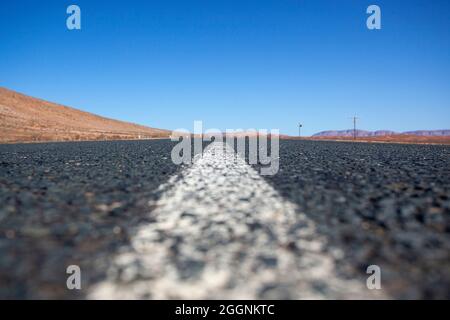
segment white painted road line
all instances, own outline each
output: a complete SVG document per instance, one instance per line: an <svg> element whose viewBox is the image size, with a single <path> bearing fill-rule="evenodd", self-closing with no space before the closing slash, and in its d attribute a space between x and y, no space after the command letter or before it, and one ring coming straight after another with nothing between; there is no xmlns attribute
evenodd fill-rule
<svg viewBox="0 0 450 320"><path fill-rule="evenodd" d="M106 280L100 283L90 291L89 299L136 299L140 298L163 299L243 299L266 298L286 299L383 298L382 290L367 290L365 278L344 279L337 274L335 257L340 252L324 253L325 238L317 233L314 223L292 203L284 199L250 166L233 152L224 152L225 144L213 142L201 157L197 156L193 164L179 175L171 178L168 183L160 187L164 191L150 215L157 221L142 226L137 229L130 246L123 248L112 263Z"/></svg>

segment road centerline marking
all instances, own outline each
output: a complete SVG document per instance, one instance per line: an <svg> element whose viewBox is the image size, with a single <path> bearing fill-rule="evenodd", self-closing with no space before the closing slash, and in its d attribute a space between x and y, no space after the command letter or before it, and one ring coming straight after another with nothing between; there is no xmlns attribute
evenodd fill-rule
<svg viewBox="0 0 450 320"><path fill-rule="evenodd" d="M138 227L128 247L124 248L112 261L106 280L96 285L88 296L95 299L137 299L141 298L164 299L243 299L266 298L286 299L381 298L381 293L368 290L361 279L343 279L337 275L336 262L332 255L323 250L327 240L317 233L314 223L292 203L285 199L225 143L212 142L202 155L197 155L192 165L160 187L164 191L151 214L157 221Z"/></svg>

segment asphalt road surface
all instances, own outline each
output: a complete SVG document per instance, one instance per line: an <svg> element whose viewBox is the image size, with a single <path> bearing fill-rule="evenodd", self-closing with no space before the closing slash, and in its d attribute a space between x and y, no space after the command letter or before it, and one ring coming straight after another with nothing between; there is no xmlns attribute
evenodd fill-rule
<svg viewBox="0 0 450 320"><path fill-rule="evenodd" d="M222 144L214 143L191 165L178 166L172 163L170 153L175 143L164 140L147 141L58 143L0 146L0 298L64 298L68 299L127 298L181 299L224 298L316 298L320 299L349 298L450 298L450 146L298 141L280 141L279 172L273 176L259 176L259 166L251 166L231 152L225 152ZM70 265L79 265L82 277L82 290L68 290L66 268ZM381 290L369 290L366 285L368 265L378 265L381 271Z"/></svg>

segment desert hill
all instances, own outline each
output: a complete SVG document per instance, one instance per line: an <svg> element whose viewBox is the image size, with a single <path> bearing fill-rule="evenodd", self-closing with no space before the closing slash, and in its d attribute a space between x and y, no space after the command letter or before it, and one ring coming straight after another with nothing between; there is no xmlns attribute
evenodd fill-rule
<svg viewBox="0 0 450 320"><path fill-rule="evenodd" d="M171 131L151 128L131 123L110 119L62 105L27 96L5 88L0 88L0 142L18 142L96 140L131 139L160 138L169 137Z"/></svg>

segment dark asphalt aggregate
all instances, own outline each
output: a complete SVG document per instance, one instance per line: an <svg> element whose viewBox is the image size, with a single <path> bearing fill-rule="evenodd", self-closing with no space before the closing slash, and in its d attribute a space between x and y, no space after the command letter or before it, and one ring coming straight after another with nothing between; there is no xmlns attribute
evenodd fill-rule
<svg viewBox="0 0 450 320"><path fill-rule="evenodd" d="M407 299L450 299L450 146L335 142L281 141L280 146L280 169L277 175L265 177L284 198L293 202L315 222L319 230L328 240L329 248L339 248L345 254L335 262L343 276L367 278L366 270L368 265L378 265L381 269L383 290L387 291L392 298ZM297 226L292 226L293 233Z"/></svg>
<svg viewBox="0 0 450 320"><path fill-rule="evenodd" d="M105 278L105 273L111 260L130 240L136 227L154 221L149 203L159 198L158 187L183 168L171 163L170 152L175 143L165 140L147 141L87 142L0 145L0 298L65 298L69 299L84 298L86 291L71 291L66 288L66 266L73 264L79 265L83 271L83 287L87 288ZM295 203L300 211L316 222L319 232L326 238L330 252L337 247L344 254L337 258L338 271L344 277L365 279L366 266L374 264L379 265L382 271L382 285L392 298L450 298L450 146L297 141L280 141L280 170L277 175L264 177L286 200ZM301 227L293 224L292 232Z"/></svg>
<svg viewBox="0 0 450 320"><path fill-rule="evenodd" d="M0 146L0 298L82 298L83 291L69 291L66 287L66 266L73 264L79 265L83 272L82 277L85 287L102 279L103 273L107 268L108 262L123 243L128 243L134 225L150 222L148 201L157 199L156 189L180 168L171 162L170 153L173 145L170 141L154 140L155 141L92 142L4 145Z"/></svg>

